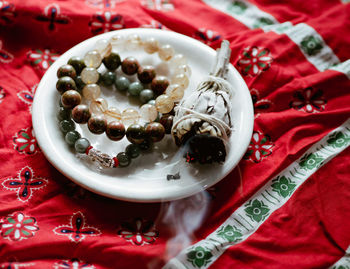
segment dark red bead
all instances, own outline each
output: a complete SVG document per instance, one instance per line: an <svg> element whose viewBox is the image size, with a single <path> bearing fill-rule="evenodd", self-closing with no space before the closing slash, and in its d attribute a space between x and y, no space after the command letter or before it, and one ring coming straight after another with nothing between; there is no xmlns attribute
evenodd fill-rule
<svg viewBox="0 0 350 269"><path fill-rule="evenodd" d="M109 122L106 129L106 134L108 138L114 141L118 141L122 139L124 137L125 133L125 127L123 123L116 121L111 121L113 122Z"/></svg>
<svg viewBox="0 0 350 269"><path fill-rule="evenodd" d="M68 76L74 79L77 76L76 71L72 65L68 64L62 66L58 69L57 73L57 77L60 78L66 76Z"/></svg>
<svg viewBox="0 0 350 269"><path fill-rule="evenodd" d="M146 66L142 67L142 65L138 70L138 78L140 81L141 82L145 84L151 83L154 78L155 78L156 74L155 70L153 66Z"/></svg>
<svg viewBox="0 0 350 269"><path fill-rule="evenodd" d="M105 118L103 116L99 115L95 116L92 116L88 121L88 128L92 133L97 134L101 134L104 132L105 132L107 126L107 122Z"/></svg>
<svg viewBox="0 0 350 269"><path fill-rule="evenodd" d="M75 106L73 110L72 111L72 117L75 122L83 124L87 123L91 116L91 113L88 106L83 104L82 104Z"/></svg>
<svg viewBox="0 0 350 269"><path fill-rule="evenodd" d="M67 91L70 90L75 90L77 89L75 81L70 77L69 76L66 76L59 78L56 84L56 89L62 94Z"/></svg>
<svg viewBox="0 0 350 269"><path fill-rule="evenodd" d="M166 114L164 115L160 118L159 123L160 123L164 126L165 130L166 135L167 134L170 134L172 128L173 122L173 116L169 114Z"/></svg>
<svg viewBox="0 0 350 269"><path fill-rule="evenodd" d="M69 109L73 109L73 108L81 103L81 96L77 91L73 90L69 90L65 92L64 92L62 96L61 97L61 101L64 108Z"/></svg>
<svg viewBox="0 0 350 269"><path fill-rule="evenodd" d="M166 77L162 76L158 76L153 79L151 84L151 88L154 92L156 95L160 95L164 93L166 89L169 85L170 83L168 79Z"/></svg>
<svg viewBox="0 0 350 269"><path fill-rule="evenodd" d="M123 72L128 75L132 75L136 73L137 73L138 70L140 65L139 64L137 60L133 57L128 57L122 61L122 63L121 67Z"/></svg>
<svg viewBox="0 0 350 269"><path fill-rule="evenodd" d="M147 136L148 137L154 142L158 142L162 140L165 135L165 129L162 124L161 124L157 122L152 122L146 125L145 131Z"/></svg>

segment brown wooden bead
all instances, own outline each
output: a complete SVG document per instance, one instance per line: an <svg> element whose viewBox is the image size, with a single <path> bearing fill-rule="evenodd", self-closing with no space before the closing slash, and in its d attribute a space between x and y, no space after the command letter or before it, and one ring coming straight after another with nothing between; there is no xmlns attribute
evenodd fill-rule
<svg viewBox="0 0 350 269"><path fill-rule="evenodd" d="M162 124L161 124L157 122L152 122L146 125L145 131L147 136L148 137L154 142L158 142L162 140L165 134L165 129Z"/></svg>
<svg viewBox="0 0 350 269"><path fill-rule="evenodd" d="M57 77L60 78L66 76L68 76L74 79L77 76L76 71L72 65L67 64L62 66L58 69L57 73Z"/></svg>
<svg viewBox="0 0 350 269"><path fill-rule="evenodd" d="M81 104L74 107L74 109L72 111L72 117L75 122L83 124L87 123L91 116L91 114L88 106L83 104Z"/></svg>
<svg viewBox="0 0 350 269"><path fill-rule="evenodd" d="M151 84L151 88L157 96L158 95L163 94L168 86L169 86L170 82L169 81L166 77L162 76L158 76L153 79Z"/></svg>
<svg viewBox="0 0 350 269"><path fill-rule="evenodd" d="M141 82L145 84L151 83L154 78L155 78L156 74L155 70L153 66L147 65L149 66L140 67L138 70L138 78L140 81Z"/></svg>
<svg viewBox="0 0 350 269"><path fill-rule="evenodd" d="M114 141L118 141L122 139L124 137L125 133L125 127L123 123L116 121L112 121L108 123L106 131L106 134L108 138Z"/></svg>
<svg viewBox="0 0 350 269"><path fill-rule="evenodd" d="M88 128L92 133L97 134L101 134L104 132L105 132L107 126L107 122L105 118L101 115L95 115L97 116L92 116L88 121Z"/></svg>
<svg viewBox="0 0 350 269"><path fill-rule="evenodd" d="M172 127L173 123L173 116L169 114L166 114L164 115L160 118L159 123L160 123L164 126L165 130L166 135L167 134L170 134L171 132Z"/></svg>
<svg viewBox="0 0 350 269"><path fill-rule="evenodd" d="M123 72L128 75L132 75L136 73L137 73L138 70L140 65L139 64L137 60L133 57L126 57L122 62L122 63L121 67Z"/></svg>
<svg viewBox="0 0 350 269"><path fill-rule="evenodd" d="M73 108L81 103L81 96L77 91L73 90L69 90L65 92L64 92L62 96L61 97L61 102L63 106L64 107L68 109L72 109Z"/></svg>

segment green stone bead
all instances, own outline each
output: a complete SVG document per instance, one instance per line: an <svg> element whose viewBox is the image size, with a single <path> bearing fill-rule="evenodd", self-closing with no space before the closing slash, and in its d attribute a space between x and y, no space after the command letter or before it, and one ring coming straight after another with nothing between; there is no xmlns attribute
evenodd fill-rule
<svg viewBox="0 0 350 269"><path fill-rule="evenodd" d="M119 167L126 167L130 164L131 160L129 156L124 152L121 152L117 154L117 158L119 162Z"/></svg>
<svg viewBox="0 0 350 269"><path fill-rule="evenodd" d="M77 140L76 141L74 145L75 149L78 153L85 153L87 149L90 145L89 139L88 141L86 138L80 138Z"/></svg>
<svg viewBox="0 0 350 269"><path fill-rule="evenodd" d="M58 120L61 121L70 119L71 115L71 111L66 109L65 108L61 106L58 111L57 116Z"/></svg>
<svg viewBox="0 0 350 269"><path fill-rule="evenodd" d="M62 94L67 91L70 90L75 90L77 89L75 81L70 77L69 76L66 76L59 78L56 84L56 89Z"/></svg>
<svg viewBox="0 0 350 269"><path fill-rule="evenodd" d="M121 59L119 55L120 54L114 53L116 52L111 52L109 56L105 57L103 60L103 62L107 69L111 70L112 71L116 70L121 64Z"/></svg>
<svg viewBox="0 0 350 269"><path fill-rule="evenodd" d="M144 104L148 102L154 98L154 94L152 90L148 89L145 89L140 92L139 97L140 101Z"/></svg>
<svg viewBox="0 0 350 269"><path fill-rule="evenodd" d="M126 91L129 87L130 83L129 79L123 76L116 78L115 84L117 89L117 90L122 91Z"/></svg>
<svg viewBox="0 0 350 269"><path fill-rule="evenodd" d="M115 73L111 71L108 71L104 73L101 76L101 81L103 85L108 86L112 86L114 83L116 78L116 74Z"/></svg>
<svg viewBox="0 0 350 269"><path fill-rule="evenodd" d="M130 94L130 95L134 96L138 96L143 89L143 85L139 82L138 81L131 83L129 86L128 91Z"/></svg>
<svg viewBox="0 0 350 269"><path fill-rule="evenodd" d="M67 133L67 132L75 130L75 124L72 120L68 119L70 120L63 120L59 123L60 129L63 133Z"/></svg>
<svg viewBox="0 0 350 269"><path fill-rule="evenodd" d="M156 102L155 103L155 99L151 99L153 100L149 100L147 103L152 105L155 106Z"/></svg>
<svg viewBox="0 0 350 269"><path fill-rule="evenodd" d="M66 133L65 138L66 143L71 146L74 146L76 141L82 136L78 133L80 132L74 131L70 131Z"/></svg>
<svg viewBox="0 0 350 269"><path fill-rule="evenodd" d="M81 58L77 56L74 56L69 59L68 64L73 66L78 76L81 72L86 66L82 58Z"/></svg>
<svg viewBox="0 0 350 269"><path fill-rule="evenodd" d="M140 154L140 149L138 145L134 144L131 144L126 147L125 152L130 158L137 158Z"/></svg>

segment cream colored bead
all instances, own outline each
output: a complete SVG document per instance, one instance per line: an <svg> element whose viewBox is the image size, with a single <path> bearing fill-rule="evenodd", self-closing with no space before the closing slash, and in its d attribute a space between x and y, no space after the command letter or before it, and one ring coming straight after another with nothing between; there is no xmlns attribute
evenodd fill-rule
<svg viewBox="0 0 350 269"><path fill-rule="evenodd" d="M169 61L173 56L175 52L172 46L167 44L168 45L165 45L161 46L158 52L159 58L164 61Z"/></svg>
<svg viewBox="0 0 350 269"><path fill-rule="evenodd" d="M177 84L172 84L167 87L165 94L169 96L174 102L178 102L179 101L183 98L184 94L184 88Z"/></svg>
<svg viewBox="0 0 350 269"><path fill-rule="evenodd" d="M159 49L159 43L156 39L151 37L152 38L147 38L143 43L144 51L147 53L152 54L158 51Z"/></svg>
<svg viewBox="0 0 350 269"><path fill-rule="evenodd" d="M158 96L155 101L156 103L155 105L157 109L160 113L168 113L173 109L174 105L174 101L168 96L164 94L163 94L159 96Z"/></svg>
<svg viewBox="0 0 350 269"><path fill-rule="evenodd" d="M124 48L125 42L126 41L124 37L120 35L115 35L111 37L110 42L112 46L112 48L117 50L117 51Z"/></svg>
<svg viewBox="0 0 350 269"><path fill-rule="evenodd" d="M97 99L100 95L101 91L100 87L96 84L88 84L83 88L82 92L84 97L89 100L91 101Z"/></svg>
<svg viewBox="0 0 350 269"><path fill-rule="evenodd" d="M126 48L129 50L135 50L139 48L141 46L142 42L140 36L136 34L131 34L133 35L128 36L126 40Z"/></svg>
<svg viewBox="0 0 350 269"><path fill-rule="evenodd" d="M108 104L106 100L102 98L98 98L96 99L91 101L90 106L90 111L91 113L99 115L104 113L108 108Z"/></svg>
<svg viewBox="0 0 350 269"><path fill-rule="evenodd" d="M174 68L177 68L175 67L179 66L187 64L187 60L185 56L182 54L178 54L174 55L170 61L170 65Z"/></svg>
<svg viewBox="0 0 350 269"><path fill-rule="evenodd" d="M171 82L173 84L177 84L184 88L185 89L187 88L189 84L189 80L187 76L183 74L179 74L172 77Z"/></svg>
<svg viewBox="0 0 350 269"><path fill-rule="evenodd" d="M95 50L97 50L102 57L103 58L109 55L111 55L110 54L112 50L112 46L110 42L108 40L104 39L101 39L97 41L95 45Z"/></svg>
<svg viewBox="0 0 350 269"><path fill-rule="evenodd" d="M191 77L192 72L190 68L187 64L185 64L183 65L177 66L174 71L174 75L183 74L184 74L188 77Z"/></svg>
<svg viewBox="0 0 350 269"><path fill-rule="evenodd" d="M116 121L121 121L121 113L119 109L115 107L111 107L104 112L105 117L107 120L107 122L113 121L118 120Z"/></svg>
<svg viewBox="0 0 350 269"><path fill-rule="evenodd" d="M84 62L87 67L90 67L97 68L101 65L102 59L101 55L100 54L97 50L93 50L86 53L84 57Z"/></svg>
<svg viewBox="0 0 350 269"><path fill-rule="evenodd" d="M132 108L128 108L124 110L121 115L122 119L122 122L126 125L134 124L138 122L140 118L138 111Z"/></svg>
<svg viewBox="0 0 350 269"><path fill-rule="evenodd" d="M157 118L158 114L158 112L155 106L150 104L145 104L140 107L140 113L142 118L148 122L152 122L153 121Z"/></svg>
<svg viewBox="0 0 350 269"><path fill-rule="evenodd" d="M94 68L90 67L87 67L82 70L81 75L82 81L87 84L89 84L96 83L99 79L99 75L98 71Z"/></svg>

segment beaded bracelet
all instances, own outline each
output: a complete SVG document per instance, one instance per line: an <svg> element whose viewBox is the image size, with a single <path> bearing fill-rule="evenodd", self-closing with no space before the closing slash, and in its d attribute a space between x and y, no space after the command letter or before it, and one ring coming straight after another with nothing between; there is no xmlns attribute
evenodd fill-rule
<svg viewBox="0 0 350 269"><path fill-rule="evenodd" d="M111 39L112 43L104 40L99 40L96 44L96 50L90 51L85 55L84 59L73 57L68 61L68 65L61 66L57 73L59 79L56 85L57 90L62 94L61 99L62 106L58 115L61 129L65 133L65 139L69 145L74 146L78 153L86 153L93 161L97 161L104 167L124 167L129 165L130 159L138 156L141 149L149 149L150 142L159 142L164 136L164 132L171 133L172 115L164 115L160 120L161 124L154 121L159 113L169 113L173 108L175 103L181 99L189 83L187 76L191 74L191 70L186 64L186 60L182 54L175 54L173 49L170 45L160 46L154 38L150 38L143 42L138 36L134 35L125 40L133 45L137 43L142 46L147 53L153 53L158 51L159 58L165 61L171 60L172 65L177 65L169 87L169 81L163 77L156 77L154 68L150 66L141 67L135 58L129 56L121 62L119 54L112 52L112 44L117 40L116 36ZM126 136L131 143L124 152L120 153L114 158L91 147L89 141L85 138L81 138L79 133L75 130L75 124L70 119L70 112L66 109L72 109L72 117L78 123L88 123L89 130L96 134L102 134L106 130L107 137L114 141L122 139L125 133L125 128L120 119L126 124L131 124L126 132ZM140 117L134 109L126 109L121 114L117 108L109 108L106 100L99 98L100 88L96 83L100 80L106 87L116 83L117 89L122 91L127 89L130 95L138 96L144 104L140 109L141 115L146 115L143 119L149 122L145 128L136 122ZM137 82L130 83L125 77L120 77L116 80L114 71L120 66L125 74L132 75L136 73L141 83ZM91 117L91 112L104 115L118 121L110 121L106 127L106 119L102 116ZM83 96L91 101L90 107L81 104L81 96L78 91L82 92ZM108 71L101 76L96 69L103 63ZM142 90L142 83L151 83L151 90ZM156 100L152 100L154 93L158 96ZM145 139L146 135L150 139Z"/></svg>

